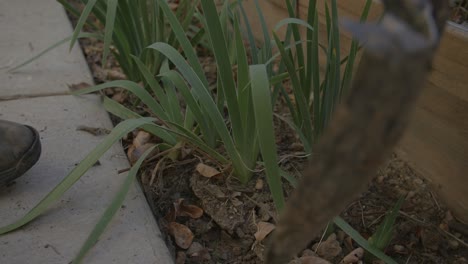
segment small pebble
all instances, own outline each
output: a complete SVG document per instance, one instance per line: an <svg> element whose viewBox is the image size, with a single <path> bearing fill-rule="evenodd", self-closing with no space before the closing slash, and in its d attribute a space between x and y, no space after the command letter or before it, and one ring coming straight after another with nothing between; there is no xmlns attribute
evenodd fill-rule
<svg viewBox="0 0 468 264"><path fill-rule="evenodd" d="M418 178L416 178L416 180L415 178L413 182L418 185L422 185L423 184L423 180Z"/></svg>
<svg viewBox="0 0 468 264"><path fill-rule="evenodd" d="M264 186L264 181L262 179L258 179L256 182L255 187L256 190L262 190Z"/></svg>
<svg viewBox="0 0 468 264"><path fill-rule="evenodd" d="M404 253L405 251L405 247L401 245L394 245L394 250L398 253Z"/></svg>

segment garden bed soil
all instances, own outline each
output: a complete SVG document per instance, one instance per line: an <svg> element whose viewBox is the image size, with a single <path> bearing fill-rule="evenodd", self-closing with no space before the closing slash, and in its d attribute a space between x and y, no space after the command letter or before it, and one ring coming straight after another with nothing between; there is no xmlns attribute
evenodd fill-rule
<svg viewBox="0 0 468 264"><path fill-rule="evenodd" d="M159 170L155 171L158 160L146 164L141 171L140 178L145 194L163 233L168 247L174 256L175 263L263 263L264 246L268 244L268 232L273 228L277 216L263 171L257 171L246 185L241 184L231 175L220 173L212 177L202 176L197 169L199 163L221 170L212 161L187 148L183 148L180 159L173 161L168 159L158 165ZM372 235L387 213L392 209L399 197L406 197L395 226L394 237L384 252L400 263L468 263L468 227L455 219L429 188L427 182L416 174L408 165L394 155L380 170L366 192L343 211L341 216L363 236L367 238ZM298 176L306 160L303 156L301 147L293 133L284 123L276 122L275 131L280 131L276 138L282 169ZM332 234L317 251L309 249L321 238L311 238L311 246L300 254L305 256L316 255L333 263L338 263L349 253L359 246L342 231L337 229ZM79 40L96 83L124 77L115 60L110 59L104 69L101 64L102 42L94 40ZM110 89L103 94L135 109L130 103L133 96L116 89ZM212 69L213 58L202 57L206 70ZM132 144L133 133L123 141L127 148ZM293 190L285 181L286 194ZM215 73L211 71L208 75L215 79ZM282 105L277 105L278 110L283 110ZM314 186L310 186L310 191L314 191ZM306 258L302 258L302 263L306 263ZM143 109L136 106L140 113Z"/></svg>

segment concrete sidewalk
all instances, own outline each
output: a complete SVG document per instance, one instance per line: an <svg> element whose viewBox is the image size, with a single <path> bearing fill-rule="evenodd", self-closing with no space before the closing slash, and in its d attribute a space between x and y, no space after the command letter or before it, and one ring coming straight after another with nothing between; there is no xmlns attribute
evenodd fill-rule
<svg viewBox="0 0 468 264"><path fill-rule="evenodd" d="M111 122L98 97L94 95L76 97L68 95L68 84L83 82L92 83L92 78L81 52L77 47L69 54L67 45L63 45L31 64L13 73L6 73L8 69L29 58L55 42L71 35L72 29L63 9L57 2L49 0L19 0L15 1L0 1L0 31L2 35L0 42L0 118L34 126L40 132L43 149L42 156L38 163L12 186L0 189L0 225L4 226L20 218L32 208L51 190L103 139L75 129L81 125L112 129ZM69 263L75 255L123 182L127 173L117 174L118 170L130 167L121 146L115 145L100 160L100 166L93 167L56 203L43 215L19 230L0 236L0 263ZM87 256L84 263L155 263L160 264L173 263L151 211L139 186L134 185L121 208L100 240Z"/></svg>

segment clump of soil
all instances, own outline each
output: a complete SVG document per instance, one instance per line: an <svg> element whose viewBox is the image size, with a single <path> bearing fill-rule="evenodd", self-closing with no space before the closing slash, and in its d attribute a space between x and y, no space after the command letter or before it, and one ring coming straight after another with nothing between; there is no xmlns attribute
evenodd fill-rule
<svg viewBox="0 0 468 264"><path fill-rule="evenodd" d="M258 231L263 223L275 224L276 214L267 185L257 183L266 181L263 175L257 175L246 185L241 185L235 180L224 175L217 178L206 178L197 173L195 167L198 161L180 167L175 166L161 174L156 187L146 185L145 189L160 220L160 227L166 231L167 240L177 263L263 263L264 246L268 243L268 237L264 240L257 240ZM399 263L468 263L468 251L465 241L468 235L456 222L447 210L430 190L427 182L416 175L408 165L397 157L393 157L386 166L379 171L376 178L365 193L342 213L342 217L364 237L369 238L376 230L388 211L393 207L400 196L407 197L395 226L394 237L385 252ZM175 221L188 227L194 234L193 244L197 245L198 251L182 249L173 242L174 238L167 230L166 215L171 212L174 203L182 197L185 203L201 207L205 215L201 218L177 217ZM323 251L318 256L326 259L333 263L339 263L346 255L360 247L341 230L335 230L333 241L336 254L329 255L330 250ZM311 247L303 251L303 255L313 255L312 246L321 238L311 238ZM299 167L303 160L290 160L289 165L295 164Z"/></svg>
<svg viewBox="0 0 468 264"><path fill-rule="evenodd" d="M211 160L187 149L185 157L175 161L167 160L158 164L158 160L146 164L141 176L141 182L149 203L158 221L168 246L174 257L176 263L263 263L263 253L268 240L268 234L274 227L277 216L263 171L256 172L247 184L242 184L230 174L222 173L209 178L201 175L196 169L197 164L203 163L221 171ZM394 155L389 161L377 174L375 179L364 194L345 209L341 216L363 236L367 239L374 233L388 211L392 209L399 197L404 196L406 201L400 211L395 228L394 237L384 252L400 263L468 263L468 228L457 221L431 191L426 181L418 175L404 162ZM359 246L344 232L335 228L330 236L326 237L320 245L316 244L321 238L311 238L311 246L300 253L303 261L319 257L333 263L339 263L343 258L352 256ZM298 176L306 160L300 155L301 147L291 130L284 123L276 122L277 139L282 169ZM102 42L95 40L79 40L97 84L109 79L109 71L122 72L114 59L109 59L105 68L100 65L102 53ZM136 107L129 104L129 96L114 96L122 92L118 90L112 89L105 94L130 107ZM207 57L203 60L213 85L216 75L212 69L213 58ZM284 182L287 195L293 188ZM143 109L136 106L139 113ZM125 141L128 145L132 141Z"/></svg>

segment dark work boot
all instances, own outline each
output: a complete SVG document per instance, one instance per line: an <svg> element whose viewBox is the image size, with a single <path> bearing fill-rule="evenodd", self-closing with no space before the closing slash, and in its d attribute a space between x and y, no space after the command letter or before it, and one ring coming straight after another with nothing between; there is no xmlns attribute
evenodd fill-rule
<svg viewBox="0 0 468 264"><path fill-rule="evenodd" d="M8 121L0 120L0 188L23 174L33 166L39 159L41 151L41 146L38 132L32 127Z"/></svg>

